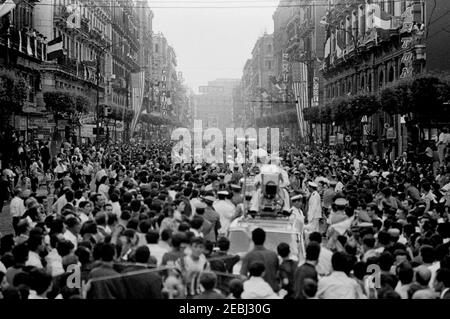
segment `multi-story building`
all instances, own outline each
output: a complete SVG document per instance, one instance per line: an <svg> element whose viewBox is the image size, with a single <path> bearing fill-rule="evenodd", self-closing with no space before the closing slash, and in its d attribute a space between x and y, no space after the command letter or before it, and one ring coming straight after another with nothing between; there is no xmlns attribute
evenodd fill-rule
<svg viewBox="0 0 450 319"><path fill-rule="evenodd" d="M74 1L63 0L56 2L52 0L43 0L36 4L34 19L36 29L44 35L50 41L61 38L64 55L54 60L45 62L41 68L43 92L62 90L66 90L84 95L90 99L92 105L96 105L96 94L98 90L104 104L105 101L105 70L107 58L103 51L111 47L112 41L111 9L110 2L101 0L96 2L90 1ZM97 86L97 59L98 55L100 60L100 79ZM64 130L67 123L60 120L58 130ZM94 137L92 130L86 132L86 137Z"/></svg>
<svg viewBox="0 0 450 319"><path fill-rule="evenodd" d="M243 90L242 79L241 81L233 90L232 96L233 106L233 126L236 128L244 128L247 126L246 119L246 114L244 104L244 99Z"/></svg>
<svg viewBox="0 0 450 319"><path fill-rule="evenodd" d="M243 73L240 85L241 89L243 107L245 114L244 122L243 127L255 127L255 119L261 115L256 113L260 110L259 109L255 109L256 105L253 101L252 86L252 76L251 59L246 61L244 66Z"/></svg>
<svg viewBox="0 0 450 319"><path fill-rule="evenodd" d="M252 57L246 63L244 67L241 83L239 87L239 91L235 98L242 104L246 117L247 123L242 122L243 126L255 125L255 119L268 112L272 106L270 98L270 93L272 90L272 85L271 78L274 76L273 35L266 33L258 39L255 44L252 51Z"/></svg>
<svg viewBox="0 0 450 319"><path fill-rule="evenodd" d="M153 46L153 32L152 23L154 15L147 2L142 0L137 2L139 7L139 34L140 44L139 57L138 62L141 70L145 70L145 92L143 104L142 108L149 113L151 112L151 106L152 98L151 94L152 76L152 68Z"/></svg>
<svg viewBox="0 0 450 319"><path fill-rule="evenodd" d="M218 79L210 82L209 81L207 86L203 86L199 88L200 94L195 96L194 111L194 120L202 120L203 129L214 128L219 128L225 134L227 128L233 127L233 89L239 85L240 79Z"/></svg>
<svg viewBox="0 0 450 319"><path fill-rule="evenodd" d="M16 74L24 79L27 85L28 93L23 109L14 111L15 115L1 118L3 128L6 123L16 128L20 135L24 140L40 136L45 137L49 137L49 131L47 126L48 120L43 111L45 111L45 105L42 97L40 68L46 57L47 38L36 29L33 17L36 14L35 9L36 1L19 1L14 9L5 15L0 20L1 29L0 36L0 49L1 51L0 62L2 69L10 69Z"/></svg>
<svg viewBox="0 0 450 319"><path fill-rule="evenodd" d="M90 100L92 107L90 114L86 118L91 120L83 122L85 128L82 133L83 137L95 138L93 129L95 122L91 121L102 113L104 105L110 107L125 117L125 110L131 108L130 93L132 85L131 80L131 74L150 64L144 60L150 60L151 52L151 38L152 12L148 7L131 0L123 1L115 0L111 1L101 0L97 1L83 0L79 1L59 0L43 0L35 4L35 12L33 19L36 29L40 32L50 41L61 38L64 54L54 60L46 61L41 68L43 92L49 91L66 90L84 95ZM64 122L60 124L59 130L64 128ZM119 126L123 128L123 121L119 121Z"/></svg>
<svg viewBox="0 0 450 319"><path fill-rule="evenodd" d="M269 126L276 126L284 130L283 134L295 137L307 138L312 130L306 124L302 117L302 109L318 104L322 97L323 82L319 73L320 65L318 61L323 57L323 38L326 31L320 27L320 19L325 13L326 8L312 0L303 0L299 1L289 0L282 0L273 15L274 25L273 43L274 47L274 77L272 77L273 89L271 93L271 107L261 119L260 125Z"/></svg>
<svg viewBox="0 0 450 319"><path fill-rule="evenodd" d="M368 3L361 1L336 1L330 1L329 13L325 20L328 27L328 35L325 43L326 53L322 72L326 80L326 98L329 100L339 96L352 95L358 92L378 92L387 85L400 79L427 71L450 70L450 62L444 53L450 50L448 35L444 30L448 23L448 17L450 10L450 3L444 0L430 1L413 1L403 0L393 1L375 0ZM361 129L361 136L353 136L357 141L366 144L368 150L379 155L389 154L395 156L406 150L407 144L417 145L419 140L408 140L407 135L411 139L411 133L417 126L409 127L399 115L391 115L380 111L368 118L365 129ZM426 125L436 130L442 123L434 122ZM345 133L336 128L332 134Z"/></svg>
<svg viewBox="0 0 450 319"><path fill-rule="evenodd" d="M176 113L173 107L173 96L179 83L177 83L178 79L176 68L177 66L177 61L175 51L168 43L167 38L161 33L153 34L153 54L152 75L154 98L155 103L153 110L156 114L160 114L164 117L174 116Z"/></svg>

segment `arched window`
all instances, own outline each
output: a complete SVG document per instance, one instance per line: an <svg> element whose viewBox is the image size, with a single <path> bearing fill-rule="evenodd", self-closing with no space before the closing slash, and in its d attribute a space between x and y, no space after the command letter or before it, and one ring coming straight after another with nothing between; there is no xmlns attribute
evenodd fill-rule
<svg viewBox="0 0 450 319"><path fill-rule="evenodd" d="M378 85L380 88L383 87L384 83L384 72L382 71L380 71L379 76L379 80Z"/></svg>
<svg viewBox="0 0 450 319"><path fill-rule="evenodd" d="M394 71L394 67L392 65L389 70L388 81L389 83L394 81L395 79Z"/></svg>

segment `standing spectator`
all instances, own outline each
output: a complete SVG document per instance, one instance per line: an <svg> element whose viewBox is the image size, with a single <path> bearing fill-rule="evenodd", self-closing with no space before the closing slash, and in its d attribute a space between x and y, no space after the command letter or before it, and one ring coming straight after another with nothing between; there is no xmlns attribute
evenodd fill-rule
<svg viewBox="0 0 450 319"><path fill-rule="evenodd" d="M348 274L351 268L349 255L342 252L337 252L333 254L332 261L333 272L329 276L321 278L318 283L318 290L317 295L319 299L364 299L364 295L360 286L354 279L349 277Z"/></svg>
<svg viewBox="0 0 450 319"><path fill-rule="evenodd" d="M264 263L257 261L253 261L250 265L248 269L250 275L248 280L244 282L243 287L243 291L241 297L243 299L281 299L274 291L269 283L263 278L265 269Z"/></svg>
<svg viewBox="0 0 450 319"><path fill-rule="evenodd" d="M316 242L310 242L306 248L306 259L305 263L296 269L293 282L294 299L306 299L307 297L304 293L305 284L305 280L309 278L317 282L318 280L318 274L316 270L320 254L321 249L320 245Z"/></svg>
<svg viewBox="0 0 450 319"><path fill-rule="evenodd" d="M200 280L199 282L201 272L210 270L210 266L203 252L205 248L205 244L203 239L197 237L192 239L191 244L191 250L190 254L183 257L179 259L176 263L176 268L183 274L184 280L185 285L187 289L187 296L192 298L194 296L200 293Z"/></svg>
<svg viewBox="0 0 450 319"><path fill-rule="evenodd" d="M434 287L435 291L439 293L439 299L450 299L450 269L446 268L442 268L437 271L435 283Z"/></svg>
<svg viewBox="0 0 450 319"><path fill-rule="evenodd" d="M10 206L10 212L12 219L13 227L16 233L17 233L17 226L19 221L24 214L26 209L25 208L24 202L22 198L21 197L22 193L22 189L20 188L15 188L14 193L14 197L11 201Z"/></svg>
<svg viewBox="0 0 450 319"><path fill-rule="evenodd" d="M281 257L282 261L279 268L279 276L281 284L281 288L287 292L286 299L290 299L293 297L294 279L294 274L297 268L297 262L290 258L290 248L288 244L284 243L280 243L277 248L278 255Z"/></svg>
<svg viewBox="0 0 450 319"><path fill-rule="evenodd" d="M249 270L248 266L258 261L264 264L264 274L263 279L268 282L272 289L276 292L280 290L278 278L279 263L277 254L274 252L264 247L264 243L266 238L266 234L264 230L260 228L256 228L252 233L252 240L254 244L254 249L246 254L242 261L241 275L246 276Z"/></svg>
<svg viewBox="0 0 450 319"><path fill-rule="evenodd" d="M203 272L200 276L200 283L204 290L202 293L194 297L194 299L226 299L225 296L215 290L215 289L217 282L217 276L215 273L211 272Z"/></svg>

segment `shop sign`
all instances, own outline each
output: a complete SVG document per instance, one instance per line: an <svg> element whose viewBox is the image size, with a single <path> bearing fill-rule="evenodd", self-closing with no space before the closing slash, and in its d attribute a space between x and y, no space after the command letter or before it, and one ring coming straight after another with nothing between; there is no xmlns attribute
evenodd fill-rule
<svg viewBox="0 0 450 319"><path fill-rule="evenodd" d="M21 131L25 131L27 128L27 118L22 116L16 116L15 119L15 127Z"/></svg>
<svg viewBox="0 0 450 319"><path fill-rule="evenodd" d="M336 136L332 135L330 136L329 137L329 145L331 146L335 146L336 144Z"/></svg>
<svg viewBox="0 0 450 319"><path fill-rule="evenodd" d="M312 105L313 107L317 107L319 104L319 79L318 77L314 77L313 82L313 98Z"/></svg>
<svg viewBox="0 0 450 319"><path fill-rule="evenodd" d="M391 128L387 129L386 138L392 140L392 139L396 139L396 133L394 128L390 127Z"/></svg>

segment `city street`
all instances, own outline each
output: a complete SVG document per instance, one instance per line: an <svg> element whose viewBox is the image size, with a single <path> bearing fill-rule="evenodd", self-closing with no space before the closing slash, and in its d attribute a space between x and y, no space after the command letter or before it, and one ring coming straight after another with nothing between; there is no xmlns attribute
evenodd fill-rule
<svg viewBox="0 0 450 319"><path fill-rule="evenodd" d="M397 0L167 0L25 1L1 0L0 11L0 203L4 203L0 218L0 300L46 299L172 300L174 305L160 310L214 318L218 315L274 315L271 301L281 299L296 311L310 299L396 300L450 299L450 0ZM189 299L222 300L217 307L207 304L196 305ZM65 314L69 307L60 312L50 307L45 312ZM360 313L351 306L345 314ZM245 304L232 299L257 300Z"/></svg>

